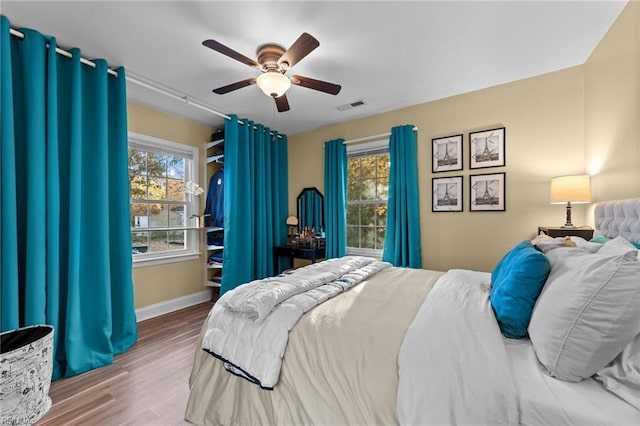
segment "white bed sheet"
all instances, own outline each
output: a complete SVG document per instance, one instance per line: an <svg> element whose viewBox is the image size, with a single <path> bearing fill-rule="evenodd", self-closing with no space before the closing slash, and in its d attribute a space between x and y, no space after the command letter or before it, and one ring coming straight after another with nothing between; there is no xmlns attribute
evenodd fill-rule
<svg viewBox="0 0 640 426"><path fill-rule="evenodd" d="M640 425L640 411L605 389L593 379L587 379L577 383L567 382L550 377L543 372L536 358L533 348L529 339L516 340L504 338L511 369L519 397L520 411L520 425Z"/></svg>

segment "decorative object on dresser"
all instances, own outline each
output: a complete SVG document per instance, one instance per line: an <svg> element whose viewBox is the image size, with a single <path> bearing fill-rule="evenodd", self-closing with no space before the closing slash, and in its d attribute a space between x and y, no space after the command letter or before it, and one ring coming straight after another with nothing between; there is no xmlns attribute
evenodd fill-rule
<svg viewBox="0 0 640 426"><path fill-rule="evenodd" d="M587 203L591 202L590 182L589 175L573 175L569 176L552 177L550 188L550 204L562 204L566 203L566 223L562 226L565 228L574 228L571 217L571 203L578 204Z"/></svg>
<svg viewBox="0 0 640 426"><path fill-rule="evenodd" d="M583 238L586 240L590 240L593 236L594 230L588 226L568 228L563 227L538 226L538 235L542 234L547 235L554 238L556 237L575 236Z"/></svg>
<svg viewBox="0 0 640 426"><path fill-rule="evenodd" d="M469 133L470 153L470 169L506 166L505 153L506 131L505 127Z"/></svg>
<svg viewBox="0 0 640 426"><path fill-rule="evenodd" d="M449 136L440 138L432 139L432 173L461 170L463 169L463 158L462 143L463 137L462 133L457 135Z"/></svg>
<svg viewBox="0 0 640 426"><path fill-rule="evenodd" d="M470 175L470 211L505 211L506 207L505 193L506 181L506 173L495 173L493 174Z"/></svg>
<svg viewBox="0 0 640 426"><path fill-rule="evenodd" d="M286 220L286 223L288 227L288 241L292 240L295 235L298 228L299 221L297 217L295 216L288 216Z"/></svg>
<svg viewBox="0 0 640 426"><path fill-rule="evenodd" d="M463 176L452 176L454 177L440 178L432 178L432 212L459 212L463 211Z"/></svg>

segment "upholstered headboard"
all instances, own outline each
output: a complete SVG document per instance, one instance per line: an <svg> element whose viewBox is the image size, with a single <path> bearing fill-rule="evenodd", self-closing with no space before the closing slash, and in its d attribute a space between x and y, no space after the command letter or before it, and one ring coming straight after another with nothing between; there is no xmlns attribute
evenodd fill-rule
<svg viewBox="0 0 640 426"><path fill-rule="evenodd" d="M624 200L603 202L596 205L594 214L595 232L596 235L603 235L609 238L613 238L619 235L632 242L640 243L640 198Z"/></svg>

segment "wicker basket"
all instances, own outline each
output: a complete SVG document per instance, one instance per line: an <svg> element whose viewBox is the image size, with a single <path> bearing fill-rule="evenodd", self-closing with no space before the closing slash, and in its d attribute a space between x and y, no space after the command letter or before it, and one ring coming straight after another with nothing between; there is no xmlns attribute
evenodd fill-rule
<svg viewBox="0 0 640 426"><path fill-rule="evenodd" d="M38 325L13 330L0 334L0 425L29 425L35 423L47 413L51 406L51 400L48 395L51 381L53 362L53 356L52 352L54 331L53 327L46 325Z"/></svg>

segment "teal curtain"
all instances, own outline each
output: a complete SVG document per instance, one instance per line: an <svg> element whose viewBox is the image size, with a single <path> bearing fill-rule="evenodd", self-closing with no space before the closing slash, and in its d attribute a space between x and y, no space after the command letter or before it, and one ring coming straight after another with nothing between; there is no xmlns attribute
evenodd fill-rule
<svg viewBox="0 0 640 426"><path fill-rule="evenodd" d="M130 224L129 219L127 126L125 72L119 67L117 79L108 75L105 60L96 60L96 69L80 64L80 50L72 49L72 59L55 54L56 40L29 29L20 29L25 35L24 41L11 36L9 20L1 16L1 153L2 157L0 218L2 235L0 258L1 294L1 330L5 331L28 325L47 324L54 326L54 378L71 376L111 363L115 354L123 352L134 344L137 334L133 294Z"/></svg>
<svg viewBox="0 0 640 426"><path fill-rule="evenodd" d="M392 128L389 145L390 155L390 169L388 203L387 225L383 255L383 260L391 263L395 266L402 266L414 268L421 268L422 264L421 245L418 178L417 155L417 134L413 129L414 125L405 125Z"/></svg>
<svg viewBox="0 0 640 426"><path fill-rule="evenodd" d="M287 137L276 132L271 133L269 128L244 119L242 126L235 114L225 122L224 212L225 220L222 284L220 294L232 289L243 283L273 275L274 271L273 246L284 244L287 237L286 219L288 215L288 182Z"/></svg>
<svg viewBox="0 0 640 426"><path fill-rule="evenodd" d="M324 175L324 202L325 214L326 258L335 258L345 256L347 251L346 238L346 205L347 158L346 147L344 144L344 139L338 139L325 142L324 147L325 152Z"/></svg>

